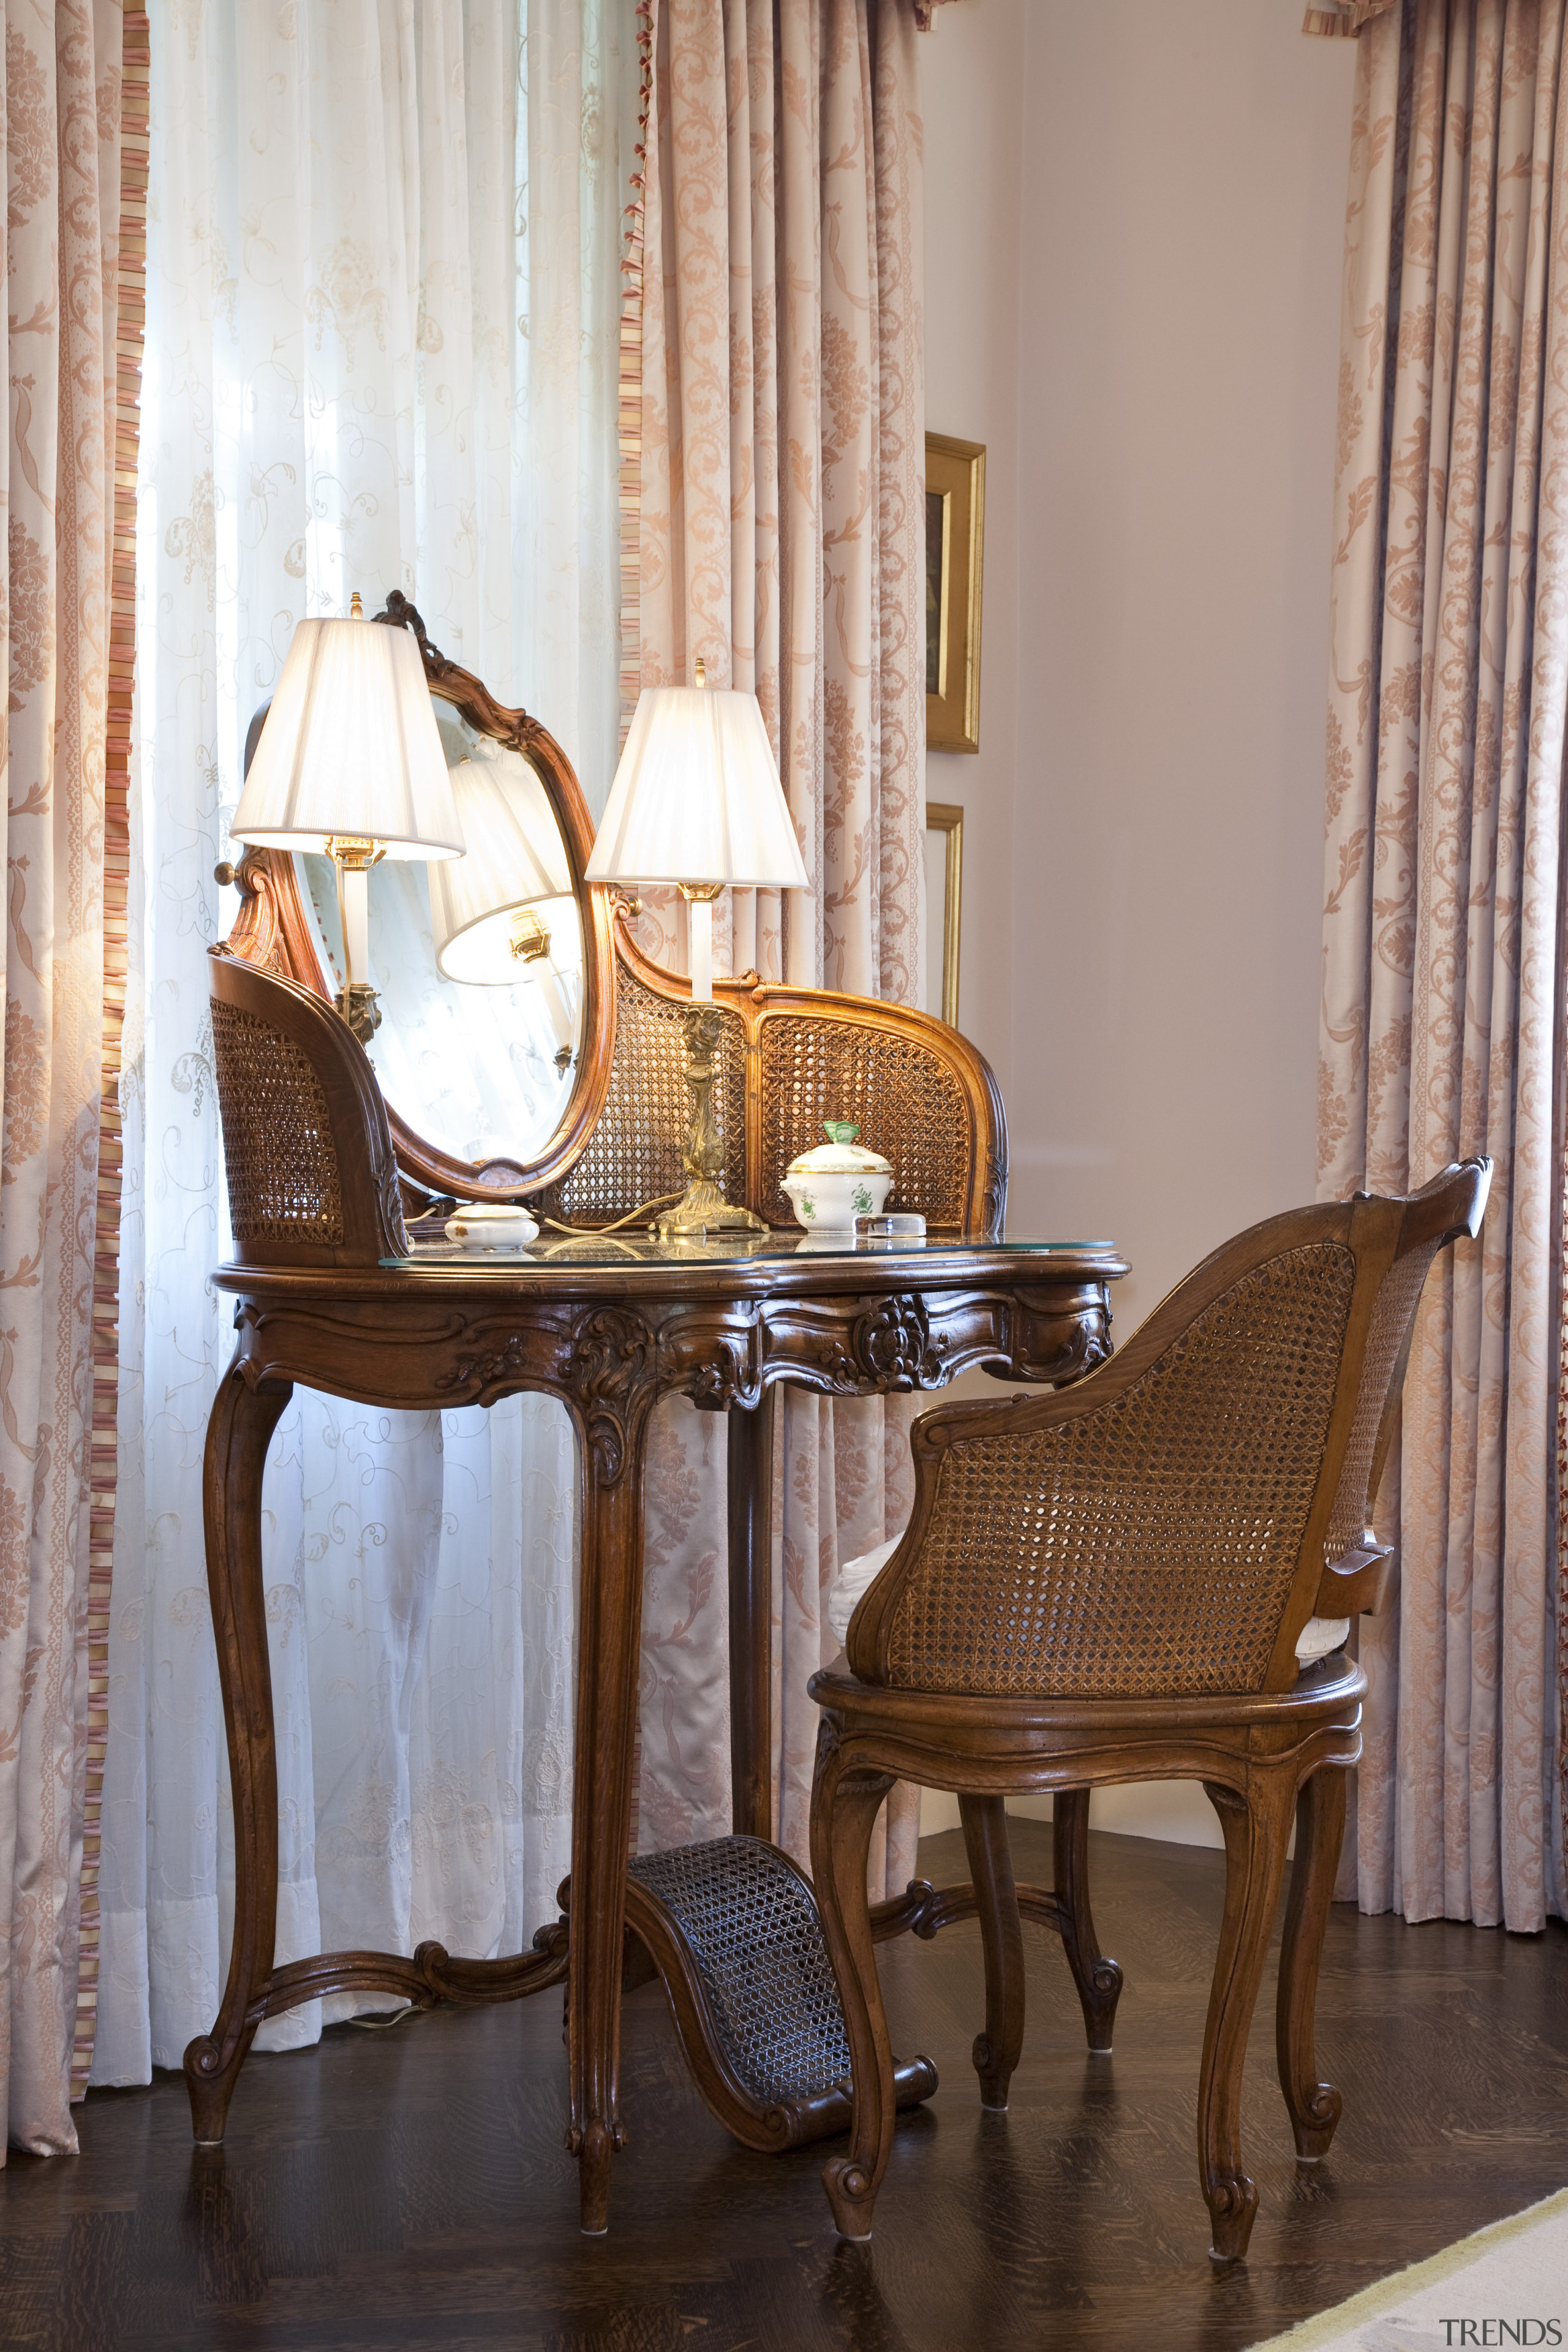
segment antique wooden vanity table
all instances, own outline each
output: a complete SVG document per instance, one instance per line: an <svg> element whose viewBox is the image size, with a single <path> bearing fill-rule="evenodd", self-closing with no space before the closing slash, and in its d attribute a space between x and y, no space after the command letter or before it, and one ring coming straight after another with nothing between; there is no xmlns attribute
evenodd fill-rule
<svg viewBox="0 0 1568 2352"><path fill-rule="evenodd" d="M972 1365L1033 1383L1074 1379L1109 1352L1109 1286L1126 1268L1110 1244L1005 1243L1005 1131L991 1073L955 1031L906 1009L744 980L718 983L726 1188L776 1228L754 1242L656 1244L620 1233L546 1234L527 1253L488 1258L410 1240L406 1223L437 1196L525 1201L563 1224L601 1228L681 1182L683 982L645 962L628 937L625 907L580 881L593 829L568 762L536 721L508 710L424 643L430 688L457 728L454 759L488 741L544 787L575 880L581 938L558 950L551 1011L522 1007L537 1035L530 1068L547 1127L531 1155L488 1148L482 1107L444 1136L388 1108L393 1066L415 1076L432 1055L449 1085L451 1003L440 1006L436 1047L420 1043L406 971L419 942L372 938L373 960L399 975L381 1076L327 1002L333 944L305 861L252 851L238 868L242 919L213 961L215 1041L237 1260L215 1277L236 1298L237 1350L212 1412L206 1454L207 1553L234 1790L237 1874L233 1954L220 2016L184 2060L197 2139L220 2141L234 2084L261 2019L336 1990L378 1989L417 2001L506 2000L568 1978L571 2146L580 2160L583 2227L606 2226L611 2155L621 2140L616 2086L624 1933L628 1921L664 1978L688 2053L714 2111L756 2147L787 2146L847 2122L829 2057L813 2072L752 2064L770 2025L736 2023L700 1922L726 1900L795 1916L808 1978L815 1916L790 1864L769 1845L729 1842L628 1866L643 1556L643 1450L652 1405L668 1393L728 1415L734 1827L743 1842L770 1837L768 1392L784 1381L837 1396L940 1388ZM448 1409L531 1389L561 1398L578 1429L583 1507L570 1926L543 1929L532 1951L493 1960L347 1951L273 1966L279 1822L259 1526L266 1445L297 1381L380 1408ZM892 1205L927 1216L924 1244L826 1246L791 1228L779 1179L823 1117L861 1113L897 1170ZM1089 2017L1115 2000L1087 1915L1036 1890L1024 1906L1062 1932ZM883 1906L879 1933L933 1929L973 1909L970 1888ZM1084 1819L1063 1808L1058 1883L1080 1864ZM914 2061L900 2095L925 2096L935 2077Z"/></svg>

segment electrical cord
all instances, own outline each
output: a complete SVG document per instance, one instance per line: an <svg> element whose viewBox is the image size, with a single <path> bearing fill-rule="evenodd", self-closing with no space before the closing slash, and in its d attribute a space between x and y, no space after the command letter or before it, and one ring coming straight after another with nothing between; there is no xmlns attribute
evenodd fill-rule
<svg viewBox="0 0 1568 2352"><path fill-rule="evenodd" d="M615 1234L646 1216L647 1212L679 1201L684 1197L684 1192L674 1192L646 1201L622 1218L607 1225L591 1228L571 1225L546 1216L537 1221L551 1230L578 1238L592 1239L603 1238Z"/></svg>
<svg viewBox="0 0 1568 2352"><path fill-rule="evenodd" d="M518 1203L523 1213L535 1217L535 1222L549 1230L577 1239L593 1241L608 1237L646 1217L648 1212L676 1202L685 1196L679 1192L647 1200L623 1217L607 1225L596 1227L577 1226L548 1217L538 1217L526 1202ZM443 1234L447 1218L461 1212L462 1204L454 1200L447 1202L439 1202L408 1223L408 1230L413 1237L436 1239Z"/></svg>

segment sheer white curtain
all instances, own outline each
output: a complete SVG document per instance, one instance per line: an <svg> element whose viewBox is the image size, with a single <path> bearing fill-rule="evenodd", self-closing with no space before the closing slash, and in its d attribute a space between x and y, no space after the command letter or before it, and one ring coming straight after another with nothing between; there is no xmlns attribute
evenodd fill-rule
<svg viewBox="0 0 1568 2352"><path fill-rule="evenodd" d="M229 927L233 903L216 886L249 714L270 691L296 620L404 588L445 651L547 719L600 806L614 766L616 720L616 380L620 217L637 90L634 16L614 0L346 0L262 10L243 0L197 0L153 24L153 158L138 562L140 657L126 1066L120 1473L102 1859L102 1969L94 2082L139 2082L212 2022L226 1963L233 1837L202 1543L201 1464L206 1411L230 1334L208 1272L226 1249L205 950ZM385 1414L300 1391L275 1437L266 1484L268 1605L278 1706L281 1832L279 1958L353 1944L407 1948L426 1935L479 1955L525 1945L567 1866L571 1769L574 1462L565 1416L546 1399L436 1416ZM303 2009L263 2030L262 2048L313 2039L322 2016Z"/></svg>

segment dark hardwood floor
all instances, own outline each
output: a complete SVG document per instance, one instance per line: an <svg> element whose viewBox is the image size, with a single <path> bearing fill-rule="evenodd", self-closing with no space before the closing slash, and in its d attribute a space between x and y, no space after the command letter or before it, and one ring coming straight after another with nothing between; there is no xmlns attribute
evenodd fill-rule
<svg viewBox="0 0 1568 2352"><path fill-rule="evenodd" d="M1273 2071L1272 1975L1265 1982L1249 2053L1244 2124L1262 2201L1247 2264L1214 2272L1193 2147L1195 2080L1222 1891L1219 1854L1108 1835L1092 1841L1097 1925L1128 1975L1112 2059L1089 2060L1060 1948L1029 1929L1029 2030L1007 2116L983 2116L967 2052L983 2010L977 1928L882 1949L895 2045L935 2057L943 2086L928 2108L903 2121L870 2247L839 2244L817 2179L826 2147L771 2158L744 2152L710 2120L687 2082L657 1984L626 1998L622 2105L631 2144L616 2164L610 2236L578 2235L574 2168L563 2149L564 2080L558 1995L480 2011L439 2011L379 2034L338 2028L314 2051L252 2061L236 2097L226 2151L193 2154L184 2084L164 2074L147 2091L92 2094L79 2115L79 2160L12 2159L0 2177L0 2344L34 2352L161 2352L521 2347L552 2352L903 2352L1051 2345L1232 2352L1568 2182L1568 1930L1555 1921L1541 1938L1333 1912L1320 1996L1320 2060L1345 2094L1345 2116L1328 2162L1298 2171ZM1016 1824L1019 1874L1049 1882L1048 1829ZM927 1843L921 1866L937 1880L966 1875L957 1832Z"/></svg>

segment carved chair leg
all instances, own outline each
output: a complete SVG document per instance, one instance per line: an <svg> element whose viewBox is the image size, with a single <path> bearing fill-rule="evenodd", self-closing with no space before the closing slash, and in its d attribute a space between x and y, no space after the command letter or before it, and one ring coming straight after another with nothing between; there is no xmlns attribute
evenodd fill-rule
<svg viewBox="0 0 1568 2352"><path fill-rule="evenodd" d="M1088 1853L1089 1790L1079 1788L1057 1791L1054 1802L1054 1889L1058 1905L1062 1940L1080 2000L1090 2054L1111 2054L1115 2012L1124 1979L1119 1964L1100 1951L1090 1910Z"/></svg>
<svg viewBox="0 0 1568 2352"><path fill-rule="evenodd" d="M843 2238L869 2239L875 2199L890 2155L895 2116L893 2063L874 1954L866 1878L870 1837L879 1806L893 1783L892 1776L845 1769L837 1738L826 1718L820 1727L810 1815L812 1871L824 1936L838 1989L851 2055L853 2115L849 2152L828 2162L822 2176L837 2230Z"/></svg>
<svg viewBox="0 0 1568 2352"><path fill-rule="evenodd" d="M1346 1774L1342 1768L1330 1765L1316 1772L1301 1786L1296 1803L1296 1851L1282 1938L1277 2011L1277 2052L1280 2082L1290 2117L1300 2161L1316 2162L1327 2153L1342 2110L1339 2089L1318 2079L1314 2045L1315 1999L1321 1949L1339 1862L1346 1812Z"/></svg>
<svg viewBox="0 0 1568 2352"><path fill-rule="evenodd" d="M985 1984L985 2027L973 2045L973 2062L980 2079L983 2107L994 2110L1006 2109L1010 2079L1021 2053L1025 2019L1025 1980L1022 1929L1009 1843L1004 1797L964 1794L958 1799L970 1874L974 1886L984 1947Z"/></svg>
<svg viewBox="0 0 1568 2352"><path fill-rule="evenodd" d="M1216 1783L1203 1784L1219 1816L1226 1853L1226 1903L1206 2022L1198 2101L1198 2149L1201 2184L1209 2207L1213 2234L1210 2254L1216 2261L1238 2260L1246 2252L1258 2202L1257 2186L1241 2168L1239 2106L1246 2047L1283 1874L1291 1800L1290 1786L1282 1774L1253 1771L1248 1796Z"/></svg>
<svg viewBox="0 0 1568 2352"><path fill-rule="evenodd" d="M218 1391L207 1431L204 1475L206 1563L230 1766L236 1842L235 1918L229 1970L219 2014L210 2035L196 2036L186 2048L184 2063L196 2143L209 2147L222 2143L230 2097L260 2020L258 2000L272 1970L275 1949L279 1829L273 1706L267 1634L260 1536L261 1485L268 1440L293 1391L288 1383L253 1389L239 1370L237 1354Z"/></svg>

